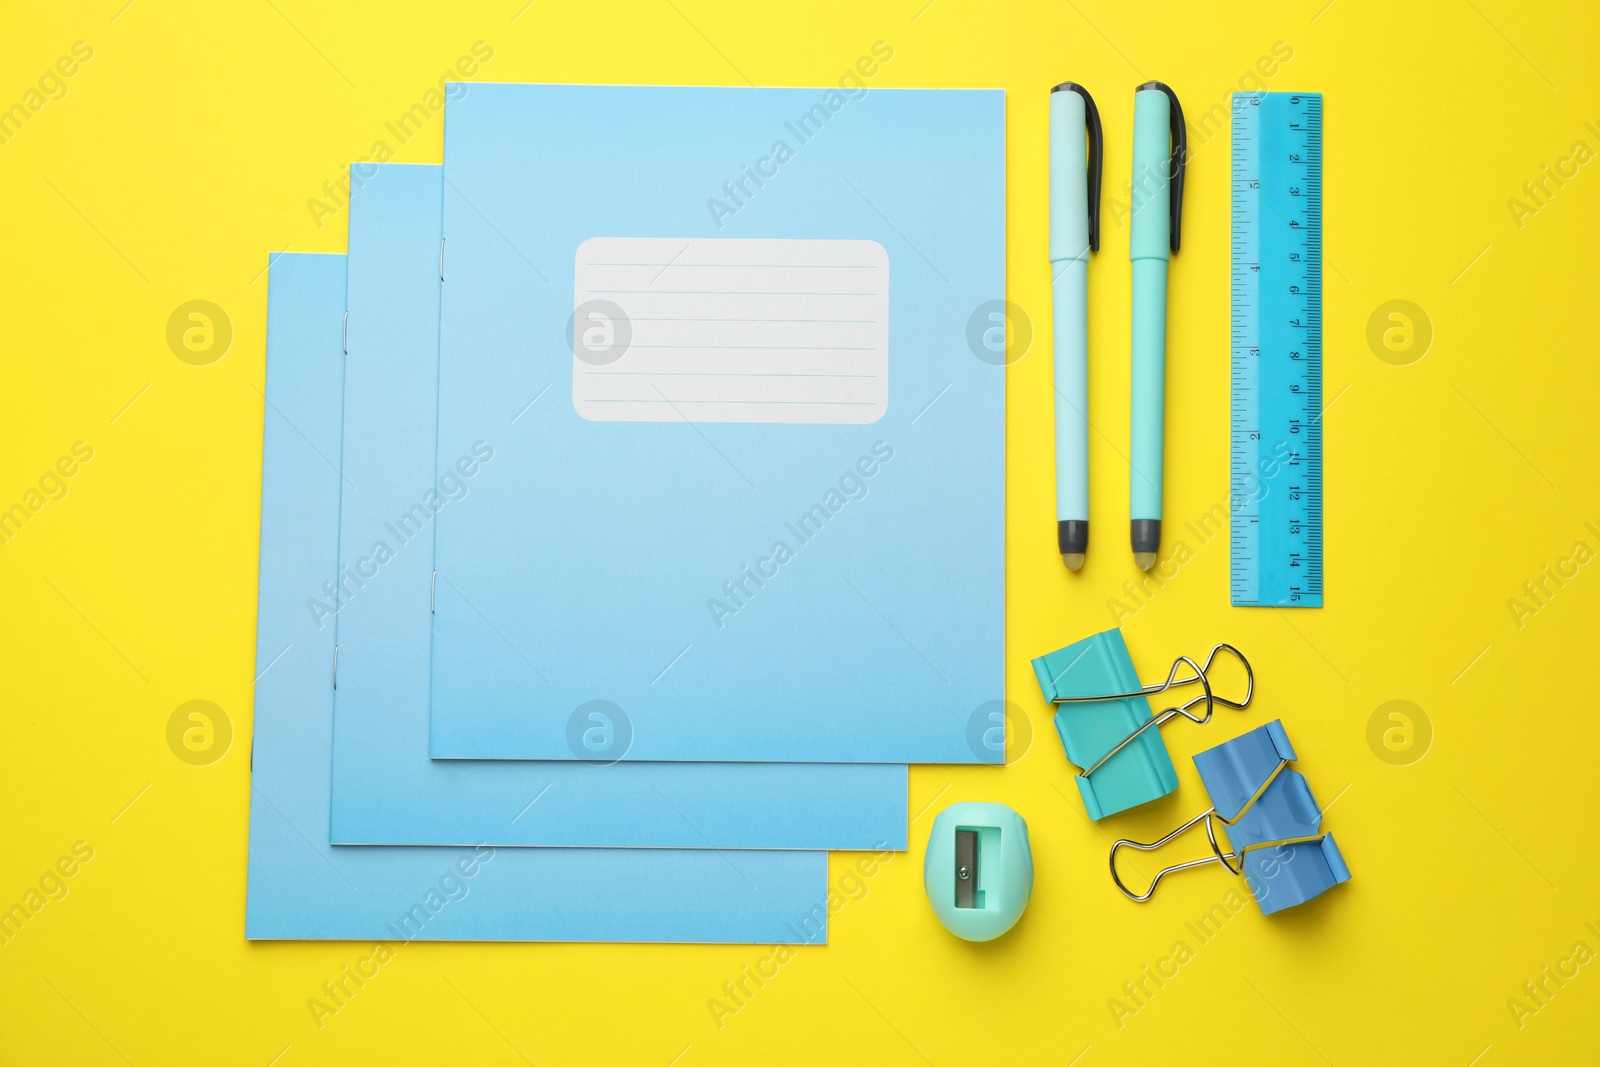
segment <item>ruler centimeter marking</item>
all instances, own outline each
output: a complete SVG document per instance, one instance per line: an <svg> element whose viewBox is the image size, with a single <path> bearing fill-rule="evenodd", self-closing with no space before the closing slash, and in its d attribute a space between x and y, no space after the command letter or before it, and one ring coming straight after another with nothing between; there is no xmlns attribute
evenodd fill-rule
<svg viewBox="0 0 1600 1067"><path fill-rule="evenodd" d="M1232 190L1230 499L1231 601L1234 606L1322 607L1323 600L1322 383L1322 97L1320 93L1235 93L1232 102Z"/></svg>

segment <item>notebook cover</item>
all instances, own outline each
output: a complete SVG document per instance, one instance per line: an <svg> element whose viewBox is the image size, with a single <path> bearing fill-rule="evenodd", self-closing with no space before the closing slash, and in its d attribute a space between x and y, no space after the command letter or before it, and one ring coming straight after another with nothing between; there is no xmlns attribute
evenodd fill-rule
<svg viewBox="0 0 1600 1067"><path fill-rule="evenodd" d="M336 630L339 684L335 693L332 840L352 844L463 844L655 847L905 849L907 836L907 771L903 764L615 763L582 742L626 742L591 719L574 741L589 761L435 761L428 757L430 604L434 518L465 504L502 462L495 431L435 472L441 170L437 165L380 164L352 167L344 399L339 587L316 602L317 622Z"/></svg>
<svg viewBox="0 0 1600 1067"><path fill-rule="evenodd" d="M995 763L1001 754L967 742L968 720L1004 695L1004 363L1026 351L1031 331L1019 317L1006 344L1004 96L1000 90L782 89L488 84L447 104L439 464L452 463L478 440L494 440L497 456L465 501L438 516L431 753L435 756L573 759L568 730L583 704L601 699L623 709L633 733L626 759Z"/></svg>
<svg viewBox="0 0 1600 1067"><path fill-rule="evenodd" d="M664 941L770 943L821 940L826 915L827 859L825 852L728 852L668 850L336 847L327 838L332 706L333 629L316 630L305 609L306 591L333 577L336 563L339 483L341 324L345 303L345 256L290 254L277 255L270 269L256 693L245 933L251 939L342 939L370 941L471 940Z"/></svg>

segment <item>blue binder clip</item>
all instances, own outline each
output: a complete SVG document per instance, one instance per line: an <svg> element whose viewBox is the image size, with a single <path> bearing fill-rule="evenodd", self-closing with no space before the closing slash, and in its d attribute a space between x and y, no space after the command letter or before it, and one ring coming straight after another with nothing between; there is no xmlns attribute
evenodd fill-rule
<svg viewBox="0 0 1600 1067"><path fill-rule="evenodd" d="M1031 661L1045 699L1058 707L1054 721L1069 760L1083 769L1075 778L1091 821L1164 797L1178 787L1174 766L1157 729L1179 715L1199 724L1209 721L1215 704L1243 710L1253 696L1253 671L1244 656L1229 644L1214 645L1203 666L1185 655L1175 659L1164 682L1141 686L1120 630L1113 628ZM1237 658L1246 674L1246 692L1238 702L1216 695L1207 676L1222 651ZM1201 693L1187 702L1152 714L1148 698L1172 688L1198 683Z"/></svg>
<svg viewBox="0 0 1600 1067"><path fill-rule="evenodd" d="M1218 862L1233 874L1243 874L1263 914L1270 914L1303 903L1352 876L1331 833L1320 833L1321 815L1304 776L1288 767L1297 757L1280 720L1275 720L1193 757L1214 806L1154 843L1118 840L1110 852L1111 875L1118 889L1135 902L1148 901L1166 874ZM1134 894L1122 881L1116 869L1117 851L1125 846L1151 852L1203 822L1213 856L1169 866L1157 872L1144 894ZM1231 850L1225 852L1217 837L1217 823L1225 827Z"/></svg>

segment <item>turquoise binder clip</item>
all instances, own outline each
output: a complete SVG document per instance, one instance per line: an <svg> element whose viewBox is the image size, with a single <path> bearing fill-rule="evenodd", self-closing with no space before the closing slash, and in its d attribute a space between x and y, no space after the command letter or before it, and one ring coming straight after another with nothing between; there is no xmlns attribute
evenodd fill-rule
<svg viewBox="0 0 1600 1067"><path fill-rule="evenodd" d="M1148 843L1120 840L1111 847L1110 860L1112 878L1118 889L1135 902L1147 902L1166 874L1218 862L1234 875L1242 874L1264 915L1303 903L1352 877L1332 834L1320 832L1322 814L1303 775L1288 767L1297 757L1280 720L1275 720L1193 757L1214 805L1156 842ZM1144 894L1136 894L1123 883L1116 869L1116 852L1125 847L1152 852L1202 822L1213 856L1169 866L1157 872ZM1217 837L1218 823L1225 829L1231 849L1225 852Z"/></svg>
<svg viewBox="0 0 1600 1067"><path fill-rule="evenodd" d="M1232 645L1214 645L1203 666L1185 655L1175 659L1164 682L1141 686L1120 631L1113 628L1031 661L1046 700L1059 706L1054 721L1069 760L1083 769L1076 779L1091 821L1155 800L1177 789L1176 771L1159 733L1159 726L1180 715L1198 724L1208 722L1216 704L1243 710L1253 696L1253 671L1244 656ZM1230 653L1245 669L1247 689L1238 702L1216 695L1207 676L1220 652ZM1148 697L1176 687L1198 683L1202 692L1187 702L1152 714ZM1192 673L1180 678L1184 666ZM1203 713L1191 710L1203 705Z"/></svg>

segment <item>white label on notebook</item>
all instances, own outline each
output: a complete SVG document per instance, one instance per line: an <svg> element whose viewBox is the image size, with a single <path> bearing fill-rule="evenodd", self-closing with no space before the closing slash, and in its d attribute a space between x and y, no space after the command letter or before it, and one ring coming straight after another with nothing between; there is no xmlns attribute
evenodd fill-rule
<svg viewBox="0 0 1600 1067"><path fill-rule="evenodd" d="M885 415L888 401L888 256L877 241L853 240L595 237L582 243L576 252L573 325L573 405L579 416L592 421L799 423L865 424Z"/></svg>

